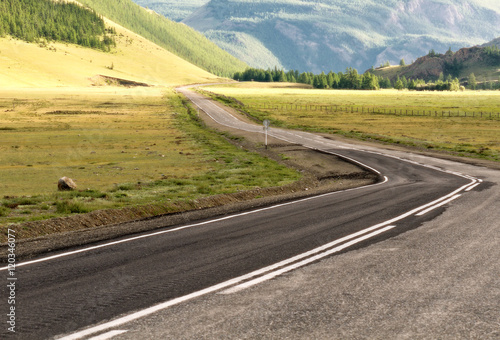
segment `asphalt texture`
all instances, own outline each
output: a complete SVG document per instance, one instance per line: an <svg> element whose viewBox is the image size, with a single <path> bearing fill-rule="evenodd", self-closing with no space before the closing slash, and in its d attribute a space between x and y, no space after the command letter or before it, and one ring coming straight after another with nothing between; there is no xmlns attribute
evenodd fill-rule
<svg viewBox="0 0 500 340"><path fill-rule="evenodd" d="M366 235L365 229L379 225L390 229L360 241L335 252L335 256L327 256L246 289L230 291L231 285L118 325L102 328L91 335L120 330L121 334L109 332L117 339L270 339L465 338L499 338L500 321L499 208L499 171L399 152L341 143L307 133L270 129L272 136L344 157L380 172L380 183L362 188L328 194L226 217L157 230L154 234L135 235L133 239L124 237L102 247L17 267L16 334L0 330L2 338L41 339L68 334L119 318L149 307L203 290L358 233ZM262 127L238 121L218 106L192 93L185 94L217 121L225 125L262 133ZM456 194L461 196L420 216L430 202Z"/></svg>

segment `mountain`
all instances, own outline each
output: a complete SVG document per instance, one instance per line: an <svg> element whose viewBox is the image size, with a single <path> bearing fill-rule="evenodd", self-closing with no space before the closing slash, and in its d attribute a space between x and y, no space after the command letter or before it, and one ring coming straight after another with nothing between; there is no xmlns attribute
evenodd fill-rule
<svg viewBox="0 0 500 340"><path fill-rule="evenodd" d="M201 34L193 29L185 25L171 21L153 11L149 11L132 2L131 0L79 0L79 2L89 7L98 13L134 32L148 39L184 59L216 75L230 77L236 72L244 70L247 65L241 61L220 48Z"/></svg>
<svg viewBox="0 0 500 340"><path fill-rule="evenodd" d="M400 66L381 67L369 71L377 76L386 77L393 81L398 77L403 77L414 79L422 79L428 81L436 81L441 75L445 78L449 76L458 78L462 82L467 82L470 74L473 73L479 81L498 81L500 74L500 50L497 45L500 39L496 39L481 46L476 46L468 48L463 48L455 52L450 50L443 54L431 53L419 58L410 65Z"/></svg>
<svg viewBox="0 0 500 340"><path fill-rule="evenodd" d="M500 2L496 0L281 0L211 0L188 17L182 22L201 32L217 44L253 67L269 68L275 65L302 71L318 72L331 70L339 71L352 67L362 70L385 63L398 64L402 58L411 61L433 49L443 53L450 47L455 50L465 46L472 46L484 43L500 35Z"/></svg>
<svg viewBox="0 0 500 340"><path fill-rule="evenodd" d="M207 3L210 0L188 0L190 1L182 0L134 0L134 2L143 7L147 8L156 12L164 16L169 19L177 22L181 21L187 17L195 11Z"/></svg>

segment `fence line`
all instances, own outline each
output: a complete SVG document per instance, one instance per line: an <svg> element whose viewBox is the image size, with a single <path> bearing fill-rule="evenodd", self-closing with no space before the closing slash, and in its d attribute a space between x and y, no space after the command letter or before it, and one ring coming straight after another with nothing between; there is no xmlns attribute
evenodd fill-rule
<svg viewBox="0 0 500 340"><path fill-rule="evenodd" d="M455 117L488 118L500 118L500 112L487 112L483 111L475 112L445 110L433 110L399 109L392 109L372 107L356 106L326 105L309 105L287 104L258 104L256 105L250 105L251 108L260 109L278 110L315 111L330 113L336 112L365 113L398 115L403 116L417 116L440 117L444 117L451 118Z"/></svg>

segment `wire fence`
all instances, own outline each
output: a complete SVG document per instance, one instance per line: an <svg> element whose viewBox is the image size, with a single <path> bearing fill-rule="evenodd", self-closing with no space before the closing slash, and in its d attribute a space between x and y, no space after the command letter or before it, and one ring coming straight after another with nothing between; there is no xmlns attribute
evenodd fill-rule
<svg viewBox="0 0 500 340"><path fill-rule="evenodd" d="M363 106L321 105L278 104L258 104L256 105L250 105L251 108L256 109L270 110L291 111L305 111L314 112L337 113L366 113L403 116L442 117L452 118L452 117L500 119L500 112L473 111L455 110L434 110L414 109L402 108L404 109L392 108L369 107Z"/></svg>

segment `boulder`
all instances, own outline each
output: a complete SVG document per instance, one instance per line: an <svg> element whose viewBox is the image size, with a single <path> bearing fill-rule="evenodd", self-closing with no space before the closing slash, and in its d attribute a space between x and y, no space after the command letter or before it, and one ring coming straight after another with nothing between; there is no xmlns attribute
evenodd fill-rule
<svg viewBox="0 0 500 340"><path fill-rule="evenodd" d="M71 178L65 177L63 177L59 179L58 184L58 190L61 191L67 191L76 189L77 186Z"/></svg>

